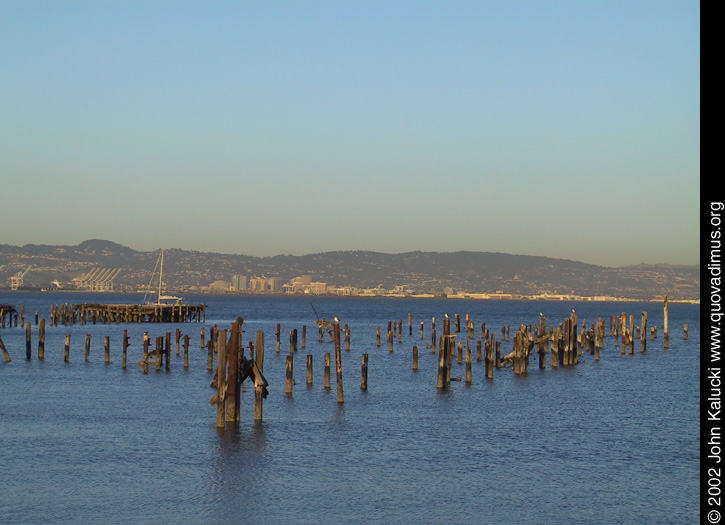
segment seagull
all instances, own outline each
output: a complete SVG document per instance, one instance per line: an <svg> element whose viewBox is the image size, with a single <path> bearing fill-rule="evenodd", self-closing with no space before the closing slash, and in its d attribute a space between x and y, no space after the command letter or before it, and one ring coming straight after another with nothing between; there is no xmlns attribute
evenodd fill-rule
<svg viewBox="0 0 725 525"><path fill-rule="evenodd" d="M447 313L445 314L444 314L446 319L450 318L449 317Z"/></svg>
<svg viewBox="0 0 725 525"><path fill-rule="evenodd" d="M336 322L340 322L341 321L337 318L339 317L334 317L334 321Z"/></svg>

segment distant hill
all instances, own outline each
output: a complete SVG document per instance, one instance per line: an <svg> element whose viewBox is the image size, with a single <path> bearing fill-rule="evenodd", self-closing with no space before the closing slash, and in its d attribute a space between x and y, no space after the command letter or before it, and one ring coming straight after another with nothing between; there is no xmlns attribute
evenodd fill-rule
<svg viewBox="0 0 725 525"><path fill-rule="evenodd" d="M658 299L666 294L673 299L700 300L700 266L642 265L613 268L554 258L485 252L414 252L391 254L366 251L336 251L299 256L283 255L264 257L166 249L164 260L164 279L170 291L206 286L217 280L231 281L232 275L279 277L286 282L299 275L311 275L314 280L337 286L392 289L399 285L417 293L505 293L529 295L548 293L625 297L642 300ZM26 285L45 286L55 280L65 283L95 268L122 268L114 284L135 289L148 284L160 252L141 252L106 240L89 240L75 246L26 245L21 247L0 244L0 286L7 286L10 277L32 265L24 280Z"/></svg>

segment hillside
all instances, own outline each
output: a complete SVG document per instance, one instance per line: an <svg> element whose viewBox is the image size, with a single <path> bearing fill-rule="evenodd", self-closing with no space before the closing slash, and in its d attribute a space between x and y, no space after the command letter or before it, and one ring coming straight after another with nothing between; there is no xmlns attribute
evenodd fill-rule
<svg viewBox="0 0 725 525"><path fill-rule="evenodd" d="M167 249L165 253L164 278L169 290L193 290L218 280L231 281L232 275L279 277L286 282L299 275L311 275L314 280L337 286L348 286L362 289L380 287L388 289L403 285L411 292L440 294L446 292L493 293L498 292L528 295L550 293L624 297L643 300L657 299L666 294L675 299L698 300L700 296L700 266L643 265L613 268L554 258L485 252L414 252L391 254L363 251L338 251L297 256L285 255L262 257ZM110 241L90 240L75 246L26 245L21 247L0 244L0 285L8 287L10 277L31 267L24 279L24 286L47 286L54 281L68 283L95 268L118 268L122 270L114 282L116 288L136 289L149 283L159 252L140 252Z"/></svg>

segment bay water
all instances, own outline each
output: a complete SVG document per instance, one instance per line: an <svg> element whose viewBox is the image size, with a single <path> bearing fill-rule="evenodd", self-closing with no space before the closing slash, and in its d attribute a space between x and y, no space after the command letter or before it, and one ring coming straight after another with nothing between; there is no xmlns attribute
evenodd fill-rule
<svg viewBox="0 0 725 525"><path fill-rule="evenodd" d="M25 358L25 330L20 327L0 328L12 361L0 365L0 523L138 523L351 524L382 523L531 524L698 523L700 518L700 305L669 304L670 343L663 348L663 303L510 301L442 299L233 296L190 296L185 302L207 305L205 322L174 324L78 324L46 328L45 360L38 360L34 311L47 320L52 304L137 303L142 297L130 294L33 293L2 292L0 304L24 305L25 320L32 323L32 359ZM514 375L510 368L496 369L493 380L485 379L483 363L475 360L475 340L470 341L474 358L472 384L454 380L446 390L436 389L438 356L430 350L431 318L436 316L440 336L444 314L462 317L459 341L465 341L465 314L475 322L479 340L483 321L500 342L502 326L510 325L511 338L520 324L538 325L540 312L556 327L573 311L590 326L601 316L609 332L609 318L627 312L639 323L643 311L648 312L648 326L658 326L658 336L642 354L638 341L633 355L623 353L608 334L598 362L585 351L578 365L566 367L539 369L534 357L525 375ZM213 325L225 330L238 317L244 318L244 342L254 341L257 330L265 333L265 376L270 384L262 423L253 423L253 389L248 383L241 397L241 422L218 430L206 350L200 347L201 327L208 338ZM336 316L351 329L351 349L342 351L344 403L337 403L333 343L317 339L316 316L330 320ZM171 369L144 373L136 364L141 358L144 331L153 338L172 332ZM285 394L286 357L290 353L289 332L298 329L299 345L294 360L295 385L291 396ZM186 369L173 347L175 329L190 337L190 366ZM403 320L401 343L396 336L392 354L386 341L387 322ZM324 352L333 354L332 389L323 388ZM121 367L122 330L127 329L131 342L126 370ZM362 353L369 354L368 390L360 390ZM306 354L313 355L314 383L306 385ZM70 363L63 362L64 336L71 335ZM111 340L111 364L104 363L103 337ZM464 378L464 366L453 360L452 376ZM84 360L85 334L91 334L91 358ZM412 370L412 346L419 348L419 369ZM281 326L281 350L276 353L276 324ZM501 355L511 352L512 341L502 341ZM307 326L306 347L301 346L302 327ZM376 327L381 328L381 347L376 345ZM412 336L408 330L408 313L412 315Z"/></svg>

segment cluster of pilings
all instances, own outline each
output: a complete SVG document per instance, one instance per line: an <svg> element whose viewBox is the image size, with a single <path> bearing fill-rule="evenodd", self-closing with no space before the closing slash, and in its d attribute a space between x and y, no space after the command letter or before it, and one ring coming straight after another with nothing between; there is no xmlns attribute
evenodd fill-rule
<svg viewBox="0 0 725 525"><path fill-rule="evenodd" d="M484 363L484 378L492 380L496 369L509 368L517 375L527 373L530 359L537 354L539 369L546 369L548 354L552 368L577 365L583 352L591 353L598 362L605 337L605 321L600 317L587 329L586 319L580 323L575 310L556 327L547 325L546 317L541 313L538 326L521 325L513 335L512 352L501 356L502 343L511 341L510 326L501 327L501 340L497 342L495 333L487 327L485 322L480 323L480 339L476 340L476 361ZM257 331L255 340L248 343L248 356L242 344L242 319L238 318L228 330L219 330L215 324L207 339L204 326L200 331L200 347L207 352L207 370L215 375L211 386L217 391L210 403L217 407L217 426L239 422L240 393L242 384L248 377L253 381L255 392L254 420L261 421L263 413L263 400L267 397L269 385L264 375L264 331ZM445 315L442 335L436 335L436 317L431 318L429 346L433 354L438 353L437 388L446 389L452 381L472 382L472 341L476 339L476 323L466 315L465 334L461 334L460 316L456 313L453 321ZM646 352L647 334L653 341L657 336L657 327L648 328L648 312L642 312L640 325L635 327L634 316L624 313L609 318L609 336L613 336L617 347L621 344L622 354L634 352L635 341L639 340L641 352ZM143 334L143 358L136 364L147 374L150 367L158 371L171 369L172 332L151 339L147 331ZM351 350L351 333L348 325L341 325L337 320L333 322L318 321L320 343L327 331L334 346L336 383L338 404L344 402L342 370L342 339L347 353ZM286 359L285 394L291 396L296 382L294 378L294 357L299 348L298 329L289 331L289 354ZM402 344L403 324L401 320L387 322L387 336L389 352L393 353L396 341ZM39 319L35 311L35 323L38 327L38 359L45 359L45 319ZM324 354L324 389L331 389L332 360L330 351ZM368 353L363 353L360 386L365 391L368 384ZM465 378L451 377L452 361L456 357L459 365L465 364ZM122 345L122 367L126 368L130 338L124 329ZM313 357L311 353L306 356L306 383L311 386L313 380ZM26 358L31 360L31 322L24 324L26 335ZM665 325L665 349L669 344L668 305L665 297L664 321ZM184 367L189 367L189 335L183 337ZM104 361L110 364L110 341L108 335L104 339ZM70 361L70 335L65 335L64 362ZM281 352L281 323L276 325L276 352ZM180 355L183 334L176 328L176 356ZM89 361L91 334L85 334L85 359ZM413 369L418 370L418 345L413 345ZM413 314L408 314L408 336L413 334ZM0 347L7 362L12 360L0 337ZM70 315L75 309L55 306L54 310ZM306 348L306 326L302 326L301 348ZM381 347L381 327L376 328L376 346ZM420 322L420 340L425 341L425 322ZM15 308L4 305L2 310L18 314ZM688 325L684 326L684 338L688 339ZM24 319L24 307L20 308L20 317Z"/></svg>
<svg viewBox="0 0 725 525"><path fill-rule="evenodd" d="M255 391L254 422L261 421L263 416L263 401L268 395L268 383L263 374L264 362L264 332L258 331L254 342L249 343L249 359L245 355L241 340L243 319L239 318L232 325L230 331L213 329L208 345L209 352L208 369L212 369L214 352L218 353L218 364L212 385L216 392L209 402L217 407L217 428L223 428L228 423L235 424L240 421L240 396L242 383L248 378L252 380Z"/></svg>

